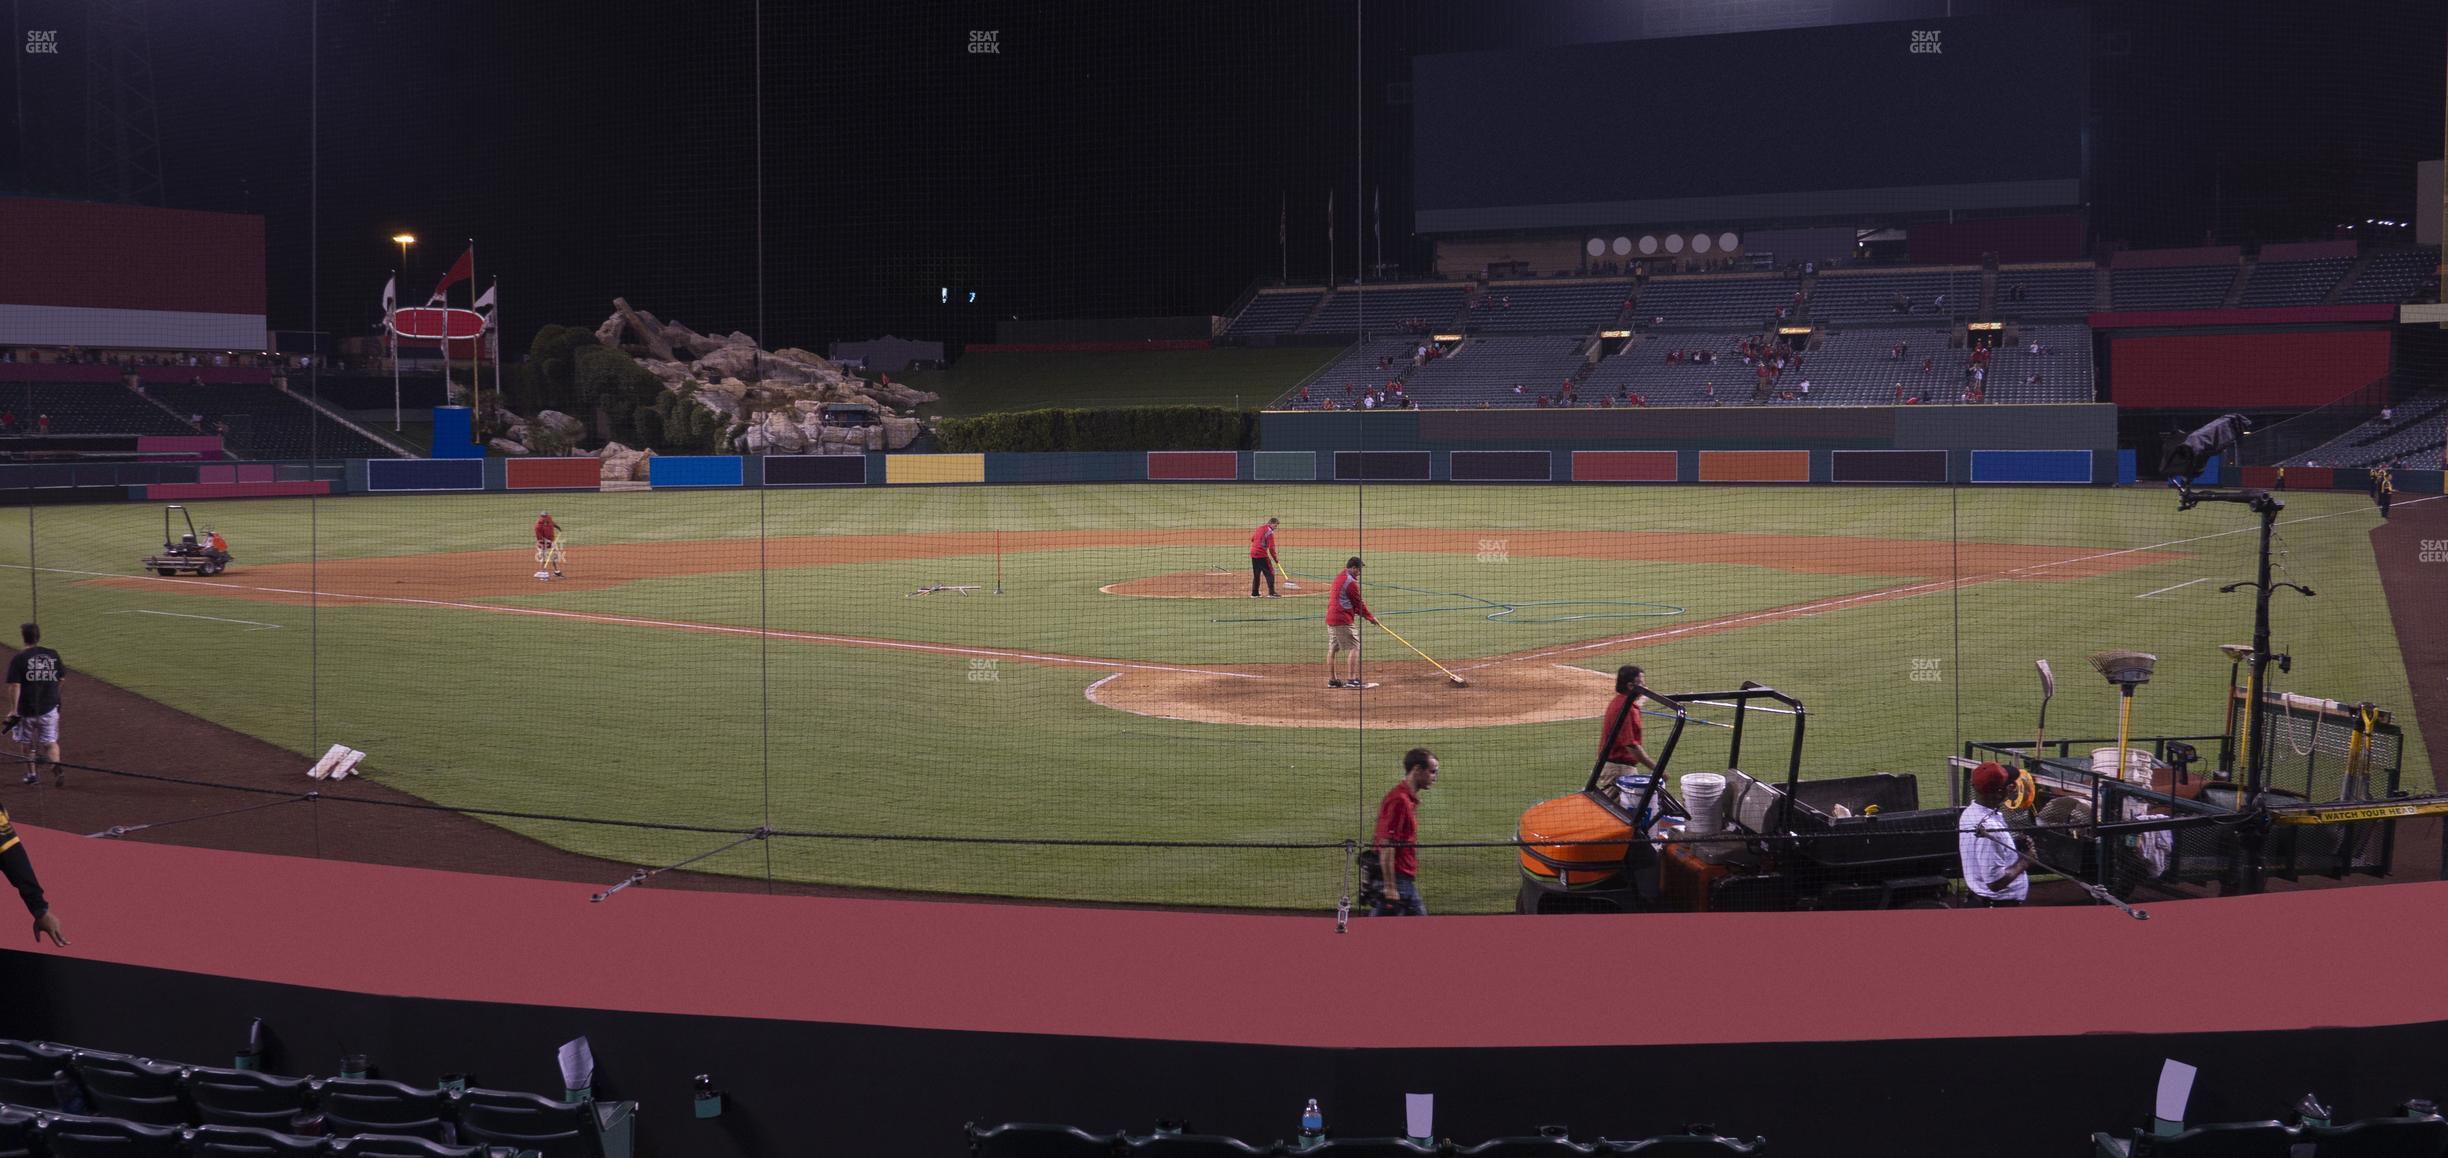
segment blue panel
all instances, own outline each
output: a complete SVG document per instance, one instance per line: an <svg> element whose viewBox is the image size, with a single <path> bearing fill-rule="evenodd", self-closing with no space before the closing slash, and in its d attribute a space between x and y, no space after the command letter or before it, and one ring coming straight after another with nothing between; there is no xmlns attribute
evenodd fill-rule
<svg viewBox="0 0 2448 1158"><path fill-rule="evenodd" d="M485 458L484 448L476 444L473 438L472 411L464 406L433 407L433 433L431 455L436 458Z"/></svg>
<svg viewBox="0 0 2448 1158"><path fill-rule="evenodd" d="M2089 450L1975 450L1971 452L1970 481L1977 484L2020 483L2086 485L2093 481L2093 452Z"/></svg>
<svg viewBox="0 0 2448 1158"><path fill-rule="evenodd" d="M366 462L367 490L374 493L424 491L480 491L484 489L484 462L479 459L373 459Z"/></svg>
<svg viewBox="0 0 2448 1158"><path fill-rule="evenodd" d="M744 485L744 465L741 456L659 456L649 460L650 484L655 489L698 487L739 487Z"/></svg>
<svg viewBox="0 0 2448 1158"><path fill-rule="evenodd" d="M2117 450L2117 486L2134 486L2138 479L2137 451L2129 448Z"/></svg>

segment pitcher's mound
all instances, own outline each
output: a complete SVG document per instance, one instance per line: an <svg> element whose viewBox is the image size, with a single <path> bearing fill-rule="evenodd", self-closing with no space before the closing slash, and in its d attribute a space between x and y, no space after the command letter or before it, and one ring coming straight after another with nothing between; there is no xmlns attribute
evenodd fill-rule
<svg viewBox="0 0 2448 1158"><path fill-rule="evenodd" d="M1104 594L1150 598L1202 599L1217 598L1248 598L1250 575L1245 571L1183 572L1127 580L1103 586L1099 590ZM1303 582L1298 589L1285 587L1279 575L1277 589L1284 599L1325 594L1327 588L1324 582Z"/></svg>
<svg viewBox="0 0 2448 1158"><path fill-rule="evenodd" d="M1098 705L1142 715L1199 722L1279 727L1321 727L1418 730L1591 719L1601 715L1612 692L1611 675L1547 662L1523 662L1476 667L1461 672L1470 682L1468 687L1453 687L1444 675L1424 663L1368 660L1365 677L1375 685L1365 690L1326 687L1323 664L1247 666L1235 674L1129 670L1090 686L1087 697Z"/></svg>

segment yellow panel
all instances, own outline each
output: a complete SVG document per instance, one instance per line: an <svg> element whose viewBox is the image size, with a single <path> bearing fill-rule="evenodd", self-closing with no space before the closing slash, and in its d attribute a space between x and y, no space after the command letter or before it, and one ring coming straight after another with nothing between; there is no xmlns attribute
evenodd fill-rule
<svg viewBox="0 0 2448 1158"><path fill-rule="evenodd" d="M983 454L955 454L913 455L895 454L886 457L888 484L974 483L984 482Z"/></svg>

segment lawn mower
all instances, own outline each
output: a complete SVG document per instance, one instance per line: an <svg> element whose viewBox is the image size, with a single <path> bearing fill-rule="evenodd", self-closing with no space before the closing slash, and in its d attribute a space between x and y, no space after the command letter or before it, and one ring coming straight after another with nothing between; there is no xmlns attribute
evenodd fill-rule
<svg viewBox="0 0 2448 1158"><path fill-rule="evenodd" d="M225 570L232 558L225 545L207 528L200 540L192 518L182 505L169 505L164 508L164 536L162 552L141 559L141 567L166 577L182 575L213 576ZM186 529L174 535L173 515Z"/></svg>

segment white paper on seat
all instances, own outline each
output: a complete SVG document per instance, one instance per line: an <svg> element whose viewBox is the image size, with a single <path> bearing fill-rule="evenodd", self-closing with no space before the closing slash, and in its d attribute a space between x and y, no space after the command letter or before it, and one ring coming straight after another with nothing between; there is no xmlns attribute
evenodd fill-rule
<svg viewBox="0 0 2448 1158"><path fill-rule="evenodd" d="M2157 1089L2155 1117L2172 1122L2183 1122L2198 1067L2171 1059L2164 1062Z"/></svg>
<svg viewBox="0 0 2448 1158"><path fill-rule="evenodd" d="M588 1038L582 1036L561 1045L558 1052L559 1067L562 1072L565 1088L572 1090L588 1089L592 1086L592 1075L595 1067Z"/></svg>
<svg viewBox="0 0 2448 1158"><path fill-rule="evenodd" d="M1433 1094L1419 1093L1406 1093L1405 1098L1406 1122L1406 1133L1410 1138L1433 1138Z"/></svg>

